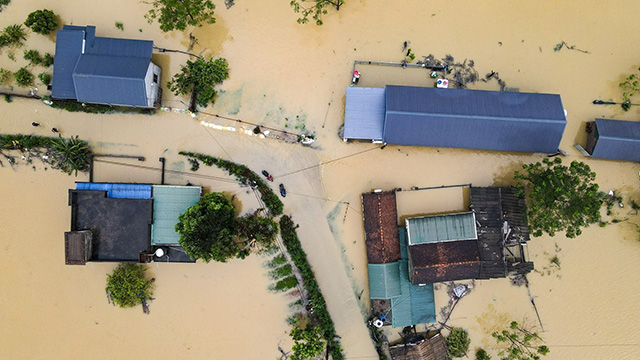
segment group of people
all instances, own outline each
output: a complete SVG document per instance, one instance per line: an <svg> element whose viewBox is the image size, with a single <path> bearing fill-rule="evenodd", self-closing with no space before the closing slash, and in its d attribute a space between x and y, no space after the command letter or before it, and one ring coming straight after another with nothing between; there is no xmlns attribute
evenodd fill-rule
<svg viewBox="0 0 640 360"><path fill-rule="evenodd" d="M41 125L40 123L36 122L32 122L32 126L36 127L40 127ZM50 130L54 133L59 133L59 130L55 127L54 127Z"/></svg>

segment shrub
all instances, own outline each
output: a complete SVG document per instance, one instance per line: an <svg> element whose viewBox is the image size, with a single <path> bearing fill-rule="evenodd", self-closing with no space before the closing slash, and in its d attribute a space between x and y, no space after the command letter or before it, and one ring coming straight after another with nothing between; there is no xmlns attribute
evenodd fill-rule
<svg viewBox="0 0 640 360"><path fill-rule="evenodd" d="M272 289L278 291L286 291L295 287L298 283L298 282L295 276L291 275L278 281Z"/></svg>
<svg viewBox="0 0 640 360"><path fill-rule="evenodd" d="M42 63L41 65L45 67L50 67L54 62L54 57L49 53L45 53L45 54L42 59Z"/></svg>
<svg viewBox="0 0 640 360"><path fill-rule="evenodd" d="M123 23L118 21L115 22L115 26L118 30L119 29L123 31L124 29Z"/></svg>
<svg viewBox="0 0 640 360"><path fill-rule="evenodd" d="M484 349L480 348L476 351L476 356L475 354L476 360L491 360L491 356L487 354L487 353Z"/></svg>
<svg viewBox="0 0 640 360"><path fill-rule="evenodd" d="M452 357L461 357L465 356L469 348L470 342L467 331L461 328L453 327L450 333L446 338L446 342L449 354Z"/></svg>
<svg viewBox="0 0 640 360"><path fill-rule="evenodd" d="M19 86L24 86L26 87L32 85L34 77L27 69L23 67L14 73L14 77L16 82Z"/></svg>
<svg viewBox="0 0 640 360"><path fill-rule="evenodd" d="M292 360L301 360L314 358L322 353L325 344L321 339L321 330L319 327L307 324L304 329L296 326L291 330L290 335L294 341L294 344L292 348L292 354L290 358Z"/></svg>
<svg viewBox="0 0 640 360"><path fill-rule="evenodd" d="M50 85L52 78L52 77L50 74L46 73L40 73L38 76L38 78L42 83L46 85Z"/></svg>
<svg viewBox="0 0 640 360"><path fill-rule="evenodd" d="M107 278L107 283L106 290L111 300L116 304L123 308L136 306L141 304L145 301L150 299L153 294L153 279L145 279L145 273L147 269L145 266L131 263L120 263Z"/></svg>
<svg viewBox="0 0 640 360"><path fill-rule="evenodd" d="M46 35L57 28L58 24L55 13L50 10L45 9L41 10L37 10L29 14L24 24L36 33Z"/></svg>
<svg viewBox="0 0 640 360"><path fill-rule="evenodd" d="M8 83L10 79L12 74L9 70L2 68L0 68L0 84L4 84Z"/></svg>
<svg viewBox="0 0 640 360"><path fill-rule="evenodd" d="M29 61L31 65L36 65L41 64L43 60L38 51L39 50L25 50L24 53L24 59Z"/></svg>
<svg viewBox="0 0 640 360"><path fill-rule="evenodd" d="M0 47L8 46L12 46L17 47L22 46L22 41L26 40L26 36L25 31L22 25L16 24L12 24L14 25L10 25L3 29L2 33L0 35Z"/></svg>

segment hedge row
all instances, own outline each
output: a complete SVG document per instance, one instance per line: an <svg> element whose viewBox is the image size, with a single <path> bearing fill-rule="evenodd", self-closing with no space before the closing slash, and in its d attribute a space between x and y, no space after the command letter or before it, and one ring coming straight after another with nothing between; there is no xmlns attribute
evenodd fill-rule
<svg viewBox="0 0 640 360"><path fill-rule="evenodd" d="M301 273L303 280L303 286L307 290L309 303L312 307L312 313L319 325L321 329L332 357L335 360L340 360L344 359L340 342L337 340L337 336L333 322L327 309L325 300L316 281L315 276L308 261L305 253L298 238L295 230L297 226L289 216L285 215L280 218L280 229L284 244L294 263Z"/></svg>
<svg viewBox="0 0 640 360"><path fill-rule="evenodd" d="M227 171L230 174L234 176L240 181L248 184L252 182L256 184L261 194L261 198L265 205L273 217L282 214L283 208L283 204L279 198L263 180L254 172L244 165L239 164L229 161L199 153L187 152L182 151L178 153L188 157L192 165L192 170L195 171L199 167L198 160L208 166L216 165L217 167Z"/></svg>
<svg viewBox="0 0 640 360"><path fill-rule="evenodd" d="M155 109L139 108L134 107L114 106L98 104L83 103L72 100L51 100L52 102L50 106L54 108L65 110L71 112L82 112L94 114L123 113L146 114L151 114L155 113ZM47 99L43 97L43 99Z"/></svg>

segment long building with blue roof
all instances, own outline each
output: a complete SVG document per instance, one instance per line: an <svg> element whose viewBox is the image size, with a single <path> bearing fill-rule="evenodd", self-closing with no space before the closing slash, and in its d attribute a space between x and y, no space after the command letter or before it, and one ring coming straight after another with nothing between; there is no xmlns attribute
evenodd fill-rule
<svg viewBox="0 0 640 360"><path fill-rule="evenodd" d="M57 32L52 85L52 99L73 100L83 102L112 105L151 108L160 103L161 97L160 83L161 69L152 62L153 41L99 37L95 37L95 26L82 27L66 25Z"/></svg>
<svg viewBox="0 0 640 360"><path fill-rule="evenodd" d="M559 94L522 93L458 89L445 89L387 85L384 89L349 87L346 92L345 109L344 140L368 140L395 145L425 146L540 153L557 153L566 124L564 109Z"/></svg>

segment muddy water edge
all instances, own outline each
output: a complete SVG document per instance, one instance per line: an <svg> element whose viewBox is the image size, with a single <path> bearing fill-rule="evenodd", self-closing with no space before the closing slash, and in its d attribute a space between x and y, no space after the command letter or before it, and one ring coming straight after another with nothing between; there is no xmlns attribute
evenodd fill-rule
<svg viewBox="0 0 640 360"><path fill-rule="evenodd" d="M182 150L198 151L244 163L256 169L266 168L290 189L284 207L300 225L299 234L312 263L349 358L368 358L375 355L361 323L368 312L367 273L359 194L372 189L466 183L480 186L509 184L512 172L523 163L540 160L541 156L445 149L388 146L382 151L369 144L343 144L336 134L343 121L344 95L354 60L401 61L403 41L408 41L416 57L453 55L456 60L473 59L480 76L495 70L508 85L521 91L561 93L569 120L562 144L570 159L587 161L603 189L617 189L627 198L638 198L638 164L584 159L571 145L584 141L584 124L596 117L637 120L638 108L625 113L618 107L591 105L592 99L619 99L618 83L638 66L639 35L634 29L640 2L558 2L517 4L507 1L426 3L421 1L351 1L337 13L331 10L322 27L297 25L287 2L275 4L254 0L240 2L228 9L217 0L217 23L192 31L198 39L194 52L224 56L230 61L231 74L210 112L283 129L316 133L317 150L203 128L197 121L179 114L133 115L92 115L62 112L33 101L16 99L11 105L0 100L0 132L48 134L50 126L91 141L97 152L142 155L152 167L159 156L167 156L169 168L188 171L189 166L176 152ZM76 268L64 266L62 235L70 223L66 192L78 178L24 166L15 171L0 167L2 210L0 214L1 289L0 352L6 358L50 358L51 354L73 358L103 358L143 356L236 359L277 358L277 346L289 347L286 320L290 312L286 296L269 292L261 257L254 256L225 264L153 264L151 271L159 284L150 317L138 309L120 310L105 303L104 277L114 266L108 263ZM532 241L528 249L538 271L530 276L531 288L545 331L541 333L552 350L549 359L634 359L640 357L639 334L640 308L632 296L640 292L640 244L636 227L640 219L623 208L616 211L630 220L603 228L590 227L577 239L543 237ZM189 32L164 34L142 19L148 5L120 0L108 2L35 1L11 3L0 15L1 27L24 20L33 9L50 8L67 24L96 24L98 36L153 39L160 48L185 49ZM493 348L494 343L488 334L514 320L537 323L527 292L506 280L476 281L474 291L460 302L448 324L469 329L473 347ZM422 196L402 195L399 199L400 215L465 208L464 194L449 190ZM421 69L362 67L361 87L394 84L432 86L434 81ZM159 173L102 163L96 170L97 181L158 182ZM179 185L189 180L210 190L242 195L246 191L227 184L178 173L168 180ZM185 55L154 54L154 60L163 66L163 82L186 60ZM53 53L54 39L31 33L24 48ZM0 55L0 66L14 71L25 64L20 48L13 63L4 49ZM553 47L563 40L589 53L565 49L554 53ZM436 294L436 308L444 306L448 300L441 285ZM164 104L181 107L181 100L165 91ZM478 83L470 88L497 89L496 82ZM562 261L558 269L549 262L555 254ZM32 120L46 125L40 129L30 127ZM388 329L388 336L397 338L398 329ZM242 208L255 207L246 196ZM115 21L124 23L124 32L115 28ZM223 122L203 115L200 120ZM362 152L342 160L330 160Z"/></svg>

